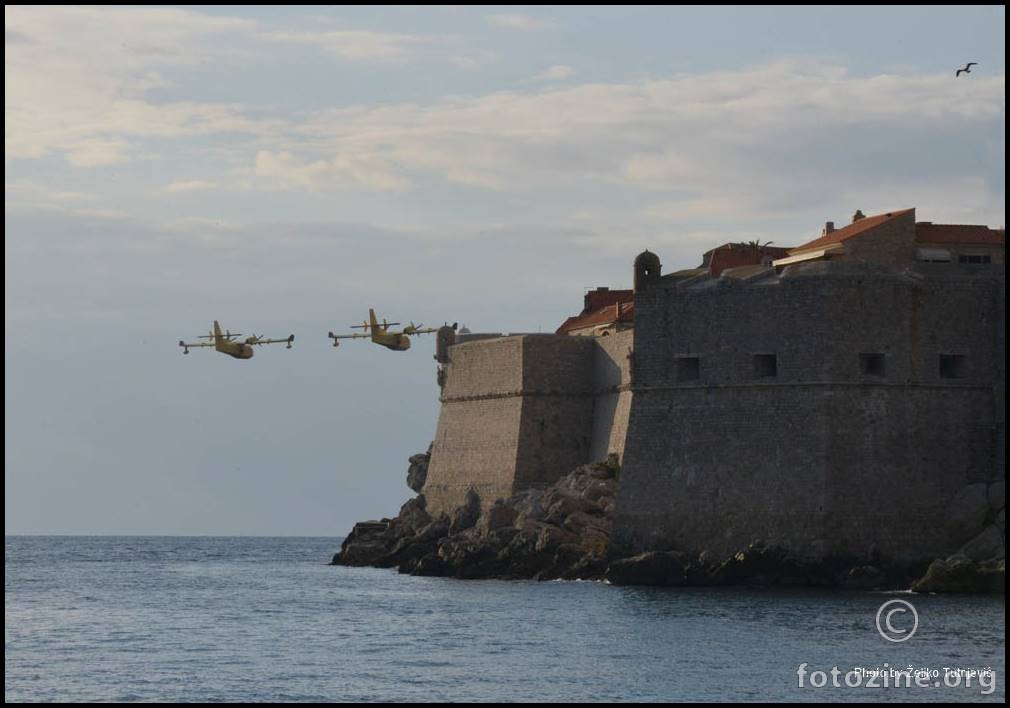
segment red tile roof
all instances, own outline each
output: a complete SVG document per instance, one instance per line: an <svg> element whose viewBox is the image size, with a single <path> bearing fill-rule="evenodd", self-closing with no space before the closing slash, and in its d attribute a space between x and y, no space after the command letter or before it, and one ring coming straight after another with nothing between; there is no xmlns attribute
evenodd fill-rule
<svg viewBox="0 0 1010 708"><path fill-rule="evenodd" d="M1005 229L992 229L984 225L936 224L929 222L918 222L916 226L916 242L927 244L972 244L1005 245Z"/></svg>
<svg viewBox="0 0 1010 708"><path fill-rule="evenodd" d="M752 252L759 250L777 254L791 250L792 247L773 246L769 244L764 244L757 246L750 243L738 242L728 242L704 252L703 257L703 263L708 263L712 254L723 251Z"/></svg>
<svg viewBox="0 0 1010 708"><path fill-rule="evenodd" d="M613 324L619 322L632 322L634 318L634 305L633 301L618 302L604 307L589 313L568 318L557 330L555 334L566 334L572 331L584 329L596 326Z"/></svg>
<svg viewBox="0 0 1010 708"><path fill-rule="evenodd" d="M585 295L585 305L582 314L587 314L609 305L612 305L618 302L625 302L633 300L634 294L633 290L627 289L611 290L603 287L588 291Z"/></svg>
<svg viewBox="0 0 1010 708"><path fill-rule="evenodd" d="M862 218L849 225L795 248L791 250L789 254L797 254L805 251L823 248L836 243L840 243L852 237L873 229L895 218L915 212L913 208L876 215Z"/></svg>
<svg viewBox="0 0 1010 708"><path fill-rule="evenodd" d="M709 274L714 278L719 277L723 271L729 268L751 265L760 265L765 258L774 259L785 257L790 251L789 247L759 246L737 243L728 243L706 252L703 257L703 263L708 265Z"/></svg>

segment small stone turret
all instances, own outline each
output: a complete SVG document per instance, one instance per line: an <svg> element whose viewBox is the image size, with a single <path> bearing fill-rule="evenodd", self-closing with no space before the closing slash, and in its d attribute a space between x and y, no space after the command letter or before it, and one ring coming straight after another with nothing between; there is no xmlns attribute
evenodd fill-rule
<svg viewBox="0 0 1010 708"><path fill-rule="evenodd" d="M658 256L647 250L637 256L634 262L634 291L638 292L643 289L656 282L660 278L661 272L661 264Z"/></svg>
<svg viewBox="0 0 1010 708"><path fill-rule="evenodd" d="M451 326L447 325L438 328L436 335L436 350L435 359L440 364L447 364L449 361L448 349L456 342L456 327L455 324Z"/></svg>

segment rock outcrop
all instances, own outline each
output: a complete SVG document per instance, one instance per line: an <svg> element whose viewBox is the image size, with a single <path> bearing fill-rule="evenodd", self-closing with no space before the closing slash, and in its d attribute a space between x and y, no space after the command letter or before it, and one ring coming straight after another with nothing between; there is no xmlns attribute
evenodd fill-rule
<svg viewBox="0 0 1010 708"><path fill-rule="evenodd" d="M406 480L408 487L416 493L422 493L427 477L432 445L429 445L427 452L413 455L409 458L409 466Z"/></svg>
<svg viewBox="0 0 1010 708"><path fill-rule="evenodd" d="M983 593L1004 592L1005 584L1005 484L1003 480L994 480L987 483L973 483L962 488L949 504L945 520L946 527L954 542L962 544L958 551L950 556L936 559L921 578L914 582L911 589L916 592L945 593Z"/></svg>
<svg viewBox="0 0 1010 708"><path fill-rule="evenodd" d="M948 532L957 543L964 543L980 532L982 528L990 509L987 497L987 485L983 483L976 483L964 487L955 496L947 508L945 523Z"/></svg>
<svg viewBox="0 0 1010 708"><path fill-rule="evenodd" d="M912 591L923 593L1005 593L1005 560L978 563L961 554L956 554L945 559L938 559L931 564L924 576L912 585Z"/></svg>
<svg viewBox="0 0 1010 708"><path fill-rule="evenodd" d="M463 504L450 515L433 518L426 512L423 494L406 503L397 518L357 524L333 560L333 564L397 567L400 572L424 575L440 575L464 578L602 578L606 573L614 496L616 492L618 469L614 461L582 466L546 490L526 490L506 500L498 500L482 512L479 496L470 489ZM415 464L416 455L411 458L411 470Z"/></svg>
<svg viewBox="0 0 1010 708"><path fill-rule="evenodd" d="M806 586L870 589L912 588L920 592L1001 592L1004 574L1001 486L980 484L967 489L952 504L948 522L966 542L956 555L914 568L893 567L878 557L813 561L794 557L780 547L757 540L725 559L706 552L695 555L673 550L652 552L616 559L609 550L619 470L615 457L603 462L582 466L546 489L529 489L486 506L472 489L463 503L450 514L431 517L423 493L405 503L396 518L357 524L331 562L335 565L389 567L408 574L465 578L605 580L616 585L685 586ZM426 454L411 456L409 478L428 461Z"/></svg>

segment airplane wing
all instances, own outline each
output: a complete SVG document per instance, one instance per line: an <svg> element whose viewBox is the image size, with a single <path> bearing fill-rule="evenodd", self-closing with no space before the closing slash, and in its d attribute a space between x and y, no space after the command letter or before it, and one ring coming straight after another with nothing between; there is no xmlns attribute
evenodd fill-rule
<svg viewBox="0 0 1010 708"><path fill-rule="evenodd" d="M286 343L290 346L294 340L294 336L293 334L286 338L276 339L268 339L256 338L255 341L249 341L248 344L260 345L278 343Z"/></svg>
<svg viewBox="0 0 1010 708"><path fill-rule="evenodd" d="M351 334L337 335L332 332L328 332L328 338L335 340L344 339L349 339L366 338L370 339L372 335L367 333L357 333Z"/></svg>
<svg viewBox="0 0 1010 708"><path fill-rule="evenodd" d="M422 329L417 329L409 331L406 330L402 333L409 335L417 335L437 332L439 330L436 328L426 328Z"/></svg>
<svg viewBox="0 0 1010 708"><path fill-rule="evenodd" d="M190 348L214 347L216 343L210 342L187 343L182 340L179 340L178 345L184 348L184 354L188 354Z"/></svg>

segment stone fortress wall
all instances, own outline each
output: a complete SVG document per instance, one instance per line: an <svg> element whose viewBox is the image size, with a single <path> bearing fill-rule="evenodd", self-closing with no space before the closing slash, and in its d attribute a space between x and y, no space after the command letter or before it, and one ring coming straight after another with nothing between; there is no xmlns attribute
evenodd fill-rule
<svg viewBox="0 0 1010 708"><path fill-rule="evenodd" d="M462 503L468 489L473 488L485 506L526 488L547 486L577 466L596 459L605 459L610 452L622 455L630 405L630 360L633 332L629 330L601 338L531 334L470 341L452 346L441 397L442 404L424 491L428 508L432 513L449 512Z"/></svg>
<svg viewBox="0 0 1010 708"><path fill-rule="evenodd" d="M997 445L1003 416L996 381L1001 381L1004 342L996 333L1005 307L1002 272L926 264L899 270L857 261L829 261L795 265L752 282L721 279L695 285L660 282L636 294L636 383L617 504L614 544L628 549L673 548L726 555L758 538L811 558L876 556L909 563L954 551L943 521L948 503L966 484L997 478Z"/></svg>
<svg viewBox="0 0 1010 708"><path fill-rule="evenodd" d="M636 261L633 329L595 337L521 335L472 341L450 347L444 370L441 411L424 493L431 513L452 512L472 487L485 507L522 489L547 486L578 466L617 453L622 463L612 543L616 554L669 549L725 555L759 539L808 558L883 558L905 563L946 555L964 541L953 539L942 523L949 503L968 484L1003 480L1005 446L1005 284L1002 258L984 266L912 262L914 213L886 214L882 244L860 236L845 243L850 259L808 261L717 277L661 275L658 258L647 252Z"/></svg>

